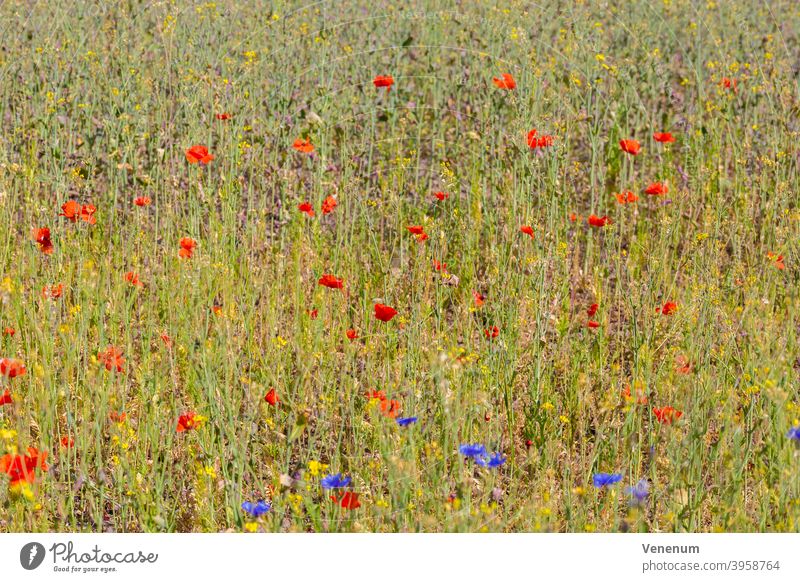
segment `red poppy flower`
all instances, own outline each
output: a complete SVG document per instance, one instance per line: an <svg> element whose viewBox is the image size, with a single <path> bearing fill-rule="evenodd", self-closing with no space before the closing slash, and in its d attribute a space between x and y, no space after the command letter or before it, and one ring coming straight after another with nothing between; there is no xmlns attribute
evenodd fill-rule
<svg viewBox="0 0 800 582"><path fill-rule="evenodd" d="M625 192L615 193L614 195L618 203L623 204L631 203L635 203L639 199L637 195L630 191L623 191Z"/></svg>
<svg viewBox="0 0 800 582"><path fill-rule="evenodd" d="M117 423L124 423L127 419L127 415L125 412L119 413L113 410L109 415L110 421Z"/></svg>
<svg viewBox="0 0 800 582"><path fill-rule="evenodd" d="M414 235L419 235L424 234L424 230L422 226L416 225L418 226L408 226L406 227L409 232Z"/></svg>
<svg viewBox="0 0 800 582"><path fill-rule="evenodd" d="M272 388L266 393L265 400L269 405L274 406L279 402L279 398L274 388Z"/></svg>
<svg viewBox="0 0 800 582"><path fill-rule="evenodd" d="M768 259L772 261L775 267L780 270L785 270L784 255L779 255L770 251L767 254Z"/></svg>
<svg viewBox="0 0 800 582"><path fill-rule="evenodd" d="M529 148L533 149L551 147L554 143L555 136L544 134L540 136L537 136L537 130L533 129L528 133L527 137L527 141Z"/></svg>
<svg viewBox="0 0 800 582"><path fill-rule="evenodd" d="M365 393L365 396L370 399L385 400L386 398L385 392L381 390L373 390Z"/></svg>
<svg viewBox="0 0 800 582"><path fill-rule="evenodd" d="M223 309L221 305L214 304L216 305L212 305L212 312L217 316L222 316L223 314Z"/></svg>
<svg viewBox="0 0 800 582"><path fill-rule="evenodd" d="M670 315L677 311L678 307L675 302L667 302L660 308L658 308L662 315Z"/></svg>
<svg viewBox="0 0 800 582"><path fill-rule="evenodd" d="M141 197L136 197L134 200L134 204L137 206L142 207L147 206L151 204L151 198L150 198L146 196L139 196Z"/></svg>
<svg viewBox="0 0 800 582"><path fill-rule="evenodd" d="M68 436L64 436L60 438L61 447L69 449L74 447L74 439Z"/></svg>
<svg viewBox="0 0 800 582"><path fill-rule="evenodd" d="M323 276L319 279L318 284L332 289L343 289L343 279L338 278L331 274L323 274Z"/></svg>
<svg viewBox="0 0 800 582"><path fill-rule="evenodd" d="M349 329L347 330L346 331L346 337L350 340L352 341L358 338L357 330L353 329Z"/></svg>
<svg viewBox="0 0 800 582"><path fill-rule="evenodd" d="M123 352L114 346L108 346L105 351L100 352L98 355L98 359L105 367L107 371L115 370L121 374L123 371L123 366L125 363L125 359L123 356Z"/></svg>
<svg viewBox="0 0 800 582"><path fill-rule="evenodd" d="M500 330L498 326L494 326L484 330L484 334L487 339L492 339L498 337Z"/></svg>
<svg viewBox="0 0 800 582"><path fill-rule="evenodd" d="M737 92L737 80L734 78L723 77L721 81L720 80L720 85L724 88L729 90L733 90L734 93Z"/></svg>
<svg viewBox="0 0 800 582"><path fill-rule="evenodd" d="M197 419L197 414L193 412L188 412L179 416L176 431L179 432L183 432L193 430L199 426L199 422Z"/></svg>
<svg viewBox="0 0 800 582"><path fill-rule="evenodd" d="M58 215L65 217L72 222L76 222L79 217L81 213L81 205L77 202L73 200L69 200L61 206L62 213Z"/></svg>
<svg viewBox="0 0 800 582"><path fill-rule="evenodd" d="M588 328L595 329L600 327L600 323L598 322L593 320L589 320L586 325L587 325Z"/></svg>
<svg viewBox="0 0 800 582"><path fill-rule="evenodd" d="M136 287L143 287L144 283L140 281L137 274L133 271L129 271L123 275L123 279L127 282Z"/></svg>
<svg viewBox="0 0 800 582"><path fill-rule="evenodd" d="M388 322L397 315L398 312L393 308L387 305L380 303L376 303L374 306L374 312L375 318L379 320L384 322Z"/></svg>
<svg viewBox="0 0 800 582"><path fill-rule="evenodd" d="M171 349L173 344L172 340L169 335L165 333L161 333L160 337L162 341L165 345L167 349Z"/></svg>
<svg viewBox="0 0 800 582"><path fill-rule="evenodd" d="M96 224L96 219L95 215L96 211L96 207L91 204L86 204L81 207L80 218L84 221L90 224Z"/></svg>
<svg viewBox="0 0 800 582"><path fill-rule="evenodd" d="M215 116L217 120L221 120L226 121L224 120L229 120L233 117L230 113L224 112L222 113L217 113Z"/></svg>
<svg viewBox="0 0 800 582"><path fill-rule="evenodd" d="M676 366L675 371L680 374L686 375L691 373L691 362L686 357L682 355L678 355L675 359Z"/></svg>
<svg viewBox="0 0 800 582"><path fill-rule="evenodd" d="M311 310L307 310L307 313L312 320L313 320L317 319L318 315L318 309L315 308Z"/></svg>
<svg viewBox="0 0 800 582"><path fill-rule="evenodd" d="M503 73L501 78L493 77L493 82L495 85L497 87L504 90L514 90L516 87L516 82L512 75L508 73Z"/></svg>
<svg viewBox="0 0 800 582"><path fill-rule="evenodd" d="M359 500L359 494L354 492L345 492L339 497L332 495L331 500L335 502L345 509L351 509L349 510L360 508L361 504Z"/></svg>
<svg viewBox="0 0 800 582"><path fill-rule="evenodd" d="M572 212L569 216L569 220L573 223L574 223L580 218L577 214L573 213Z"/></svg>
<svg viewBox="0 0 800 582"><path fill-rule="evenodd" d="M435 271L440 272L446 272L447 266L447 264L439 261L435 259L432 259L432 266Z"/></svg>
<svg viewBox="0 0 800 582"><path fill-rule="evenodd" d="M330 195L324 199L321 208L322 214L325 215L333 212L337 205L337 201L334 196Z"/></svg>
<svg viewBox="0 0 800 582"><path fill-rule="evenodd" d="M13 337L16 333L14 328L10 327L5 327L3 331L3 335L11 337Z"/></svg>
<svg viewBox="0 0 800 582"><path fill-rule="evenodd" d="M63 284L59 283L60 284L49 286L51 287L45 286L42 291L42 297L45 299L56 299L62 296L63 292Z"/></svg>
<svg viewBox="0 0 800 582"><path fill-rule="evenodd" d="M44 226L43 228L33 229L32 234L34 240L39 246L41 251L45 254L52 254L54 247L51 241L51 236L50 229Z"/></svg>
<svg viewBox="0 0 800 582"><path fill-rule="evenodd" d="M683 412L675 409L671 406L667 406L662 408L653 408L653 414L660 423L669 425L681 418Z"/></svg>
<svg viewBox="0 0 800 582"><path fill-rule="evenodd" d="M10 379L20 376L25 375L27 371L22 361L16 359L6 358L2 358L0 361L0 375L6 376Z"/></svg>
<svg viewBox="0 0 800 582"><path fill-rule="evenodd" d="M304 153L311 153L314 151L314 147L310 140L298 138L293 143L292 147L297 151Z"/></svg>
<svg viewBox="0 0 800 582"><path fill-rule="evenodd" d="M186 159L191 164L195 164L200 163L206 165L215 158L214 155L210 154L207 148L201 145L196 145L186 150Z"/></svg>
<svg viewBox="0 0 800 582"><path fill-rule="evenodd" d="M631 139L624 139L619 142L620 147L624 152L634 156L639 154L641 146L637 140Z"/></svg>
<svg viewBox="0 0 800 582"><path fill-rule="evenodd" d="M476 307L480 307L484 305L486 298L486 296L474 290L472 292L475 304Z"/></svg>
<svg viewBox="0 0 800 582"><path fill-rule="evenodd" d="M448 198L449 198L450 194L444 192L438 191L440 192L435 192L434 195L439 201L443 201Z"/></svg>
<svg viewBox="0 0 800 582"><path fill-rule="evenodd" d="M524 225L520 227L520 232L524 233L532 238L534 238L534 231L531 225Z"/></svg>
<svg viewBox="0 0 800 582"><path fill-rule="evenodd" d="M663 143L672 143L676 141L674 137L671 133L667 132L662 133L658 132L653 134L653 139L658 142Z"/></svg>
<svg viewBox="0 0 800 582"><path fill-rule="evenodd" d="M315 213L312 206L309 202L304 202L300 204L297 207L300 212L307 214L310 217L314 217Z"/></svg>
<svg viewBox="0 0 800 582"><path fill-rule="evenodd" d="M646 186L645 193L649 195L663 195L668 193L668 185L664 182L656 182Z"/></svg>
<svg viewBox="0 0 800 582"><path fill-rule="evenodd" d="M179 242L180 247L179 252L179 257L184 258L192 258L194 250L197 246L197 243L195 239L188 237L182 237Z"/></svg>
<svg viewBox="0 0 800 582"><path fill-rule="evenodd" d="M9 486L12 487L25 483L32 484L35 482L35 471L38 467L43 473L49 469L45 462L47 456L47 452L41 452L33 447L28 447L26 455L18 455L6 454L0 458L0 473L6 473L10 478Z"/></svg>
<svg viewBox="0 0 800 582"><path fill-rule="evenodd" d="M393 419L398 417L401 410L401 405L399 401L392 399L381 399L380 406L381 414L389 418Z"/></svg>
<svg viewBox="0 0 800 582"><path fill-rule="evenodd" d="M611 222L611 219L604 215L603 217L599 217L593 214L588 217L587 221L590 226L600 228L612 223Z"/></svg>
<svg viewBox="0 0 800 582"><path fill-rule="evenodd" d="M7 405L11 405L13 402L10 391L7 389L1 394L0 395L0 406Z"/></svg>
<svg viewBox="0 0 800 582"><path fill-rule="evenodd" d="M599 307L599 303L594 303L586 310L587 314L589 317L593 317L596 313Z"/></svg>
<svg viewBox="0 0 800 582"><path fill-rule="evenodd" d="M394 78L390 75L378 75L373 79L373 83L376 88L387 88L387 93L390 92L391 88L394 83Z"/></svg>

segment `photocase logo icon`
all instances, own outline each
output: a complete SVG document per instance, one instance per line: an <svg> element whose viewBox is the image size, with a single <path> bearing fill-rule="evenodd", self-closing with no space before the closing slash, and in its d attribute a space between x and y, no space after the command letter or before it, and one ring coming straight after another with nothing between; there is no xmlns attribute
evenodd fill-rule
<svg viewBox="0 0 800 582"><path fill-rule="evenodd" d="M46 552L44 546L37 542L30 542L23 546L20 552L20 562L23 568L27 570L33 570L40 566L44 559Z"/></svg>

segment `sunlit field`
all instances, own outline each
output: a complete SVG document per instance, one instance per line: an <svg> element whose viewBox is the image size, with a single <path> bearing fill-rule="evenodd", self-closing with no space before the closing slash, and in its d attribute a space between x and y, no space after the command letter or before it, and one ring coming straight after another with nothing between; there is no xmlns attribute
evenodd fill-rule
<svg viewBox="0 0 800 582"><path fill-rule="evenodd" d="M584 2L242 2L2 3L0 107L0 532L748 532L800 530L800 247L800 90L800 6L792 0L753 2L679 0Z"/></svg>

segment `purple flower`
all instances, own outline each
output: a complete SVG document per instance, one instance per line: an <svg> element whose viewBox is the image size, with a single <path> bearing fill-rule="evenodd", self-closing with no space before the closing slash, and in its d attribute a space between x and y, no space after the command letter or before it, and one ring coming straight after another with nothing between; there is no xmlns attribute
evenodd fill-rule
<svg viewBox="0 0 800 582"><path fill-rule="evenodd" d="M408 426L417 422L418 418L416 417L404 417L402 418L397 418L396 421L399 426L403 427Z"/></svg>
<svg viewBox="0 0 800 582"><path fill-rule="evenodd" d="M263 500L259 500L255 503L248 501L242 502L241 508L246 512L254 517L258 517L270 511L271 509L271 505Z"/></svg>
<svg viewBox="0 0 800 582"><path fill-rule="evenodd" d="M795 427L791 428L787 434L787 437L795 441L800 444L800 425Z"/></svg>
<svg viewBox="0 0 800 582"><path fill-rule="evenodd" d="M484 445L475 443L477 444L464 444L460 445L459 449L459 453L469 458L474 458L484 456L486 455L486 450Z"/></svg>
<svg viewBox="0 0 800 582"><path fill-rule="evenodd" d="M506 457L500 453L496 452L489 458L485 455L475 457L475 463L482 467L495 468L499 467L505 463Z"/></svg>
<svg viewBox="0 0 800 582"><path fill-rule="evenodd" d="M343 488L348 486L351 482L351 477L342 477L341 473L333 475L328 475L321 480L321 486L325 489L330 489Z"/></svg>
<svg viewBox="0 0 800 582"><path fill-rule="evenodd" d="M626 488L626 492L631 496L631 505L640 505L644 503L649 495L649 484L646 479L642 479L637 482L637 484Z"/></svg>

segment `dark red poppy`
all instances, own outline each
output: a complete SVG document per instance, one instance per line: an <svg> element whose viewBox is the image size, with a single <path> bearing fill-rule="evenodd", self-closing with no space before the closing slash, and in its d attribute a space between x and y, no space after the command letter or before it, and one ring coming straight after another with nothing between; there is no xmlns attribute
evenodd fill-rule
<svg viewBox="0 0 800 582"><path fill-rule="evenodd" d="M51 241L51 236L50 229L44 226L43 228L33 229L32 235L34 240L39 246L40 250L45 254L52 254L54 247Z"/></svg>
<svg viewBox="0 0 800 582"><path fill-rule="evenodd" d="M375 318L379 320L384 322L388 322L397 315L398 312L393 308L387 305L380 303L376 303L374 306L374 312Z"/></svg>
<svg viewBox="0 0 800 582"><path fill-rule="evenodd" d="M221 113L217 113L215 116L217 120L223 120L221 121L229 120L232 118L232 114L225 112Z"/></svg>
<svg viewBox="0 0 800 582"><path fill-rule="evenodd" d="M13 402L10 391L7 389L1 394L0 395L0 406L7 405L11 405Z"/></svg>
<svg viewBox="0 0 800 582"><path fill-rule="evenodd" d="M485 329L484 332L486 339L493 339L499 336L500 330L498 326L492 326L492 327Z"/></svg>
<svg viewBox="0 0 800 582"><path fill-rule="evenodd" d="M589 317L593 317L596 313L599 307L599 303L594 303L588 308L587 309L587 314Z"/></svg>

